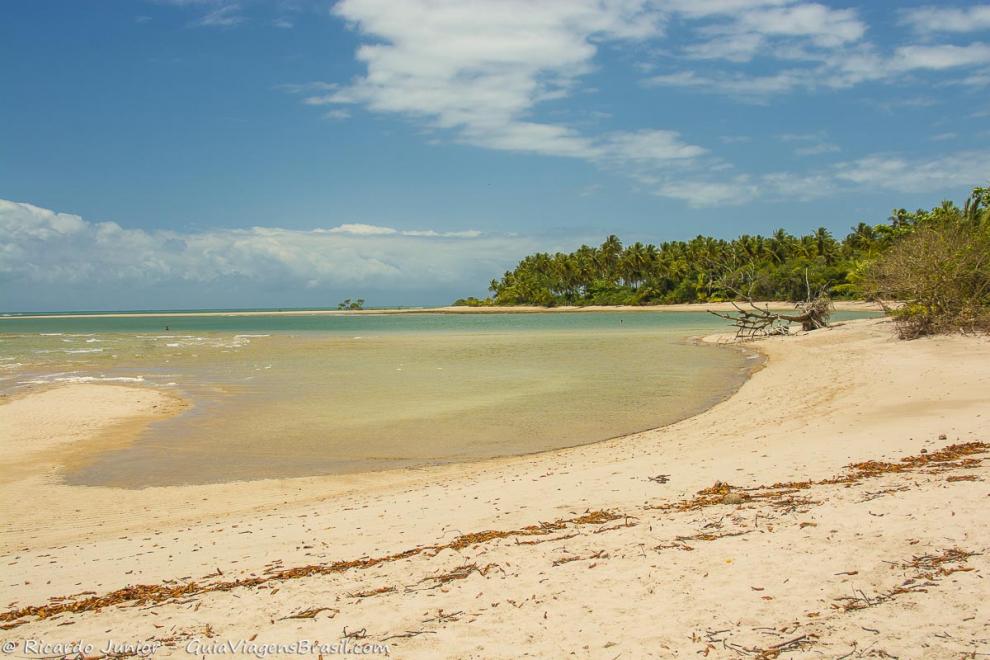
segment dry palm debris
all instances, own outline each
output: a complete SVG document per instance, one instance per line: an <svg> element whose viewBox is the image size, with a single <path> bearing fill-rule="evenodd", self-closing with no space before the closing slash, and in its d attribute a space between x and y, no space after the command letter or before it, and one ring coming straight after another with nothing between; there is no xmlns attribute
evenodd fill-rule
<svg viewBox="0 0 990 660"><path fill-rule="evenodd" d="M758 486L750 488L740 488L721 481L697 492L695 497L675 502L647 506L646 509L669 511L691 511L715 505L738 504L754 501L763 501L778 507L795 507L817 504L814 500L796 496L798 492L815 486L832 485L853 485L867 479L894 473L901 473L925 469L936 472L977 467L982 464L983 458L970 458L976 454L986 453L990 445L983 442L971 442L951 445L934 452L905 457L896 463L876 461L866 461L849 465L845 474L818 481L777 482L769 486ZM949 480L970 480L968 475L961 477L950 477Z"/></svg>
<svg viewBox="0 0 990 660"><path fill-rule="evenodd" d="M990 447L987 443L979 442L970 442L951 445L935 452L906 457L897 463L870 461L848 465L854 472L838 479L846 479L850 483L854 483L863 479L880 476L884 474L903 472L925 468L930 468L937 472L953 469L977 467L983 459L974 459L966 457L985 452Z"/></svg>
<svg viewBox="0 0 990 660"><path fill-rule="evenodd" d="M340 574L353 569L366 569L428 553L435 554L446 549L458 550L497 539L549 535L572 527L605 524L628 516L599 509L574 518L556 520L511 530L489 530L461 535L443 545L421 546L390 555L278 569L273 562L265 576L203 583L195 582L129 586L101 595L55 597L45 605L31 606L0 612L0 620L5 630L27 623L26 617L48 618L57 614L98 611L105 607L129 604L138 605L175 602L205 593L257 587L277 582L313 576ZM789 482L743 489L720 481L700 492L692 499L643 507L668 511L690 511L714 505L739 504L754 501L766 502L774 506L795 507L816 504L812 500L794 495L799 491L822 485L852 485L869 478L923 469L936 472L977 467L982 464L983 458L970 458L977 454L986 453L990 446L983 442L970 442L951 445L937 451L904 458L898 463L869 461L848 465L846 474L820 481Z"/></svg>
<svg viewBox="0 0 990 660"><path fill-rule="evenodd" d="M969 558L977 554L956 548L950 548L937 555L922 555L913 557L911 561L892 564L892 568L912 569L916 572L897 587L885 592L870 596L857 589L853 595L836 599L842 605L832 605L846 612L869 608L887 602L902 594L924 592L930 587L938 586L939 579L957 572L967 572L975 569L963 565Z"/></svg>
<svg viewBox="0 0 990 660"><path fill-rule="evenodd" d="M917 578L931 580L949 575L956 572L963 572L975 570L969 567L957 566L945 566L949 564L960 564L966 562L969 558L979 553L964 551L957 548L952 548L944 551L939 555L922 555L913 557L911 561L900 565L904 568L920 569L924 572L918 574Z"/></svg>
<svg viewBox="0 0 990 660"><path fill-rule="evenodd" d="M62 613L77 613L98 611L105 607L128 604L138 605L163 603L200 594L244 588L256 588L270 583L313 576L338 574L353 569L368 569L382 564L410 558L430 551L434 554L446 549L460 550L475 544L508 537L547 535L573 526L600 525L623 517L616 513L600 510L587 512L578 517L541 523L514 530L490 530L462 535L443 545L421 546L391 555L322 564L314 564L270 571L266 576L205 583L190 582L182 584L144 585L129 586L101 596L94 595L85 598L57 597L45 605L29 606L0 613L0 622L8 622L7 629L28 623L20 620L32 616L43 619Z"/></svg>

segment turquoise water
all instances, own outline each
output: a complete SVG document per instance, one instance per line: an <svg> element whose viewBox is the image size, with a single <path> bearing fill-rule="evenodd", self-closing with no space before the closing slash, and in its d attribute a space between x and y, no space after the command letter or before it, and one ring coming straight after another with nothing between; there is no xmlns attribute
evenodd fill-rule
<svg viewBox="0 0 990 660"><path fill-rule="evenodd" d="M0 391L12 393L63 383L100 382L150 387L176 392L193 403L186 413L154 424L128 447L100 453L69 469L64 478L71 483L134 487L354 472L507 456L582 444L665 424L695 413L733 392L756 361L738 349L694 345L686 338L723 330L725 321L699 312L341 315L325 316L194 316L0 319Z"/></svg>
<svg viewBox="0 0 990 660"><path fill-rule="evenodd" d="M708 329L723 326L724 322L710 315L696 312L632 312L626 314L611 312L576 312L570 313L441 313L294 315L221 316L217 315L183 316L165 314L153 316L102 316L74 318L38 318L0 317L0 333L155 333L169 327L171 332L267 333L272 332L332 332L343 333L366 332L451 332L574 331L614 328L619 325L635 328L688 329Z"/></svg>

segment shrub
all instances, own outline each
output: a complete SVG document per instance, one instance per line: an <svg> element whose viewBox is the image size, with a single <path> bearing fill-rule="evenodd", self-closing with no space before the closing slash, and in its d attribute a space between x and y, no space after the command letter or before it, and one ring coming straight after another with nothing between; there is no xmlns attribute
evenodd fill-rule
<svg viewBox="0 0 990 660"><path fill-rule="evenodd" d="M934 219L919 224L910 235L901 238L867 268L863 278L863 290L875 299L893 299L903 302L902 306L891 311L902 339L938 333L990 330L990 224L960 214Z"/></svg>

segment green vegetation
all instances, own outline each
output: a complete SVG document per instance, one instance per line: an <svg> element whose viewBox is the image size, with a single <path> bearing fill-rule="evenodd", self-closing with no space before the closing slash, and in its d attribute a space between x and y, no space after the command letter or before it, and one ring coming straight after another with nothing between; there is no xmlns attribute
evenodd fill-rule
<svg viewBox="0 0 990 660"><path fill-rule="evenodd" d="M359 299L353 300L349 298L337 304L337 310L360 310L364 308L365 299Z"/></svg>
<svg viewBox="0 0 990 660"><path fill-rule="evenodd" d="M960 331L966 332L990 329L990 188L977 188L961 210L949 201L930 211L919 211L904 218L910 231L865 268L859 289L866 298L902 300L903 306L889 311L897 323L900 337L912 338L928 334Z"/></svg>
<svg viewBox="0 0 990 660"><path fill-rule="evenodd" d="M990 299L990 189L977 188L962 209L948 201L930 210L894 210L887 223L875 225L860 223L840 241L823 227L805 236L793 236L781 228L768 237L745 235L731 241L702 236L686 241L675 241L654 245L639 243L625 246L612 234L597 248L584 245L571 253L540 253L529 256L490 285L492 297L460 299L454 304L475 306L496 305L632 305L716 302L738 299L804 301L809 291L821 291L837 299L893 299L906 303L895 316L916 326L904 335L936 332L949 327L974 328L984 321Z"/></svg>

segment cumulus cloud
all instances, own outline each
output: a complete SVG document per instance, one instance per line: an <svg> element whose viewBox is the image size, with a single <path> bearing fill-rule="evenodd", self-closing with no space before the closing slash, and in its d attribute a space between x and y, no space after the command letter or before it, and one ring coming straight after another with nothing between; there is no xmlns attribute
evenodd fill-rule
<svg viewBox="0 0 990 660"><path fill-rule="evenodd" d="M941 70L959 67L965 67L990 63L990 45L982 43L974 43L964 46L950 45L920 46L909 46L897 48L892 64L893 68L900 70L907 71L918 69Z"/></svg>
<svg viewBox="0 0 990 660"><path fill-rule="evenodd" d="M692 12L679 2L672 7L687 20L687 43L680 47L679 55L690 59L747 63L761 55L769 65L760 66L760 73L732 69L700 71L693 67L661 72L643 81L648 86L678 87L722 94L743 100L761 102L772 96L790 92L844 89L865 83L897 81L912 73L950 71L985 66L990 62L990 45L983 42L964 44L907 44L881 49L868 40L868 27L855 9L837 9L819 3L784 0L772 2L704 2L701 10ZM990 23L990 5L960 9L928 7L902 12L902 22L926 32L977 32ZM981 85L973 75L959 79L960 84Z"/></svg>
<svg viewBox="0 0 990 660"><path fill-rule="evenodd" d="M758 175L730 174L719 177L690 177L682 179L639 178L644 189L657 196L681 200L693 207L729 206L740 205L755 201L808 201L843 192L887 190L902 193L934 192L986 184L990 166L990 155L979 151L963 151L932 158L913 157L900 154L875 154L802 173L776 172ZM784 141L801 143L817 138L819 134L780 136Z"/></svg>
<svg viewBox="0 0 990 660"><path fill-rule="evenodd" d="M990 29L990 5L984 4L965 7L930 6L909 9L902 12L902 22L918 32L926 33L939 32L951 32L960 33L986 31Z"/></svg>
<svg viewBox="0 0 990 660"><path fill-rule="evenodd" d="M878 154L852 161L841 163L835 166L835 177L840 180L862 185L878 187L903 192L918 192L937 191L945 188L985 184L990 173L990 155L984 151L966 151L931 159L908 158L903 156Z"/></svg>
<svg viewBox="0 0 990 660"><path fill-rule="evenodd" d="M867 28L853 9L834 9L818 3L793 3L777 2L771 6L766 3L752 3L748 6L732 5L732 9L724 8L719 12L710 11L699 16L723 15L724 20L706 24L698 29L701 40L686 47L684 52L690 57L701 59L724 59L736 62L747 62L762 51L777 48L777 54L789 52L804 57L809 50L838 48L859 41L865 35ZM700 14L687 12L687 16L697 18Z"/></svg>
<svg viewBox="0 0 990 660"><path fill-rule="evenodd" d="M769 74L754 74L739 72L719 72L700 74L692 70L684 70L651 76L643 80L643 84L649 87L678 87L733 96L743 100L761 102L772 96L800 90L813 91L820 89L845 89L869 82L892 81L914 72L959 70L990 65L990 45L978 42L965 45L913 45L897 47L889 56L882 55L874 47L867 45L826 54L814 60L812 66L791 66ZM961 80L960 84L979 86L981 82L973 76Z"/></svg>
<svg viewBox="0 0 990 660"><path fill-rule="evenodd" d="M29 204L0 200L0 281L0 305L19 290L39 291L78 287L91 290L104 285L124 285L133 292L165 286L179 289L235 282L289 291L296 289L420 291L464 289L463 294L482 294L489 279L529 253L543 247L533 237L487 234L476 231L443 232L429 229L407 230L364 224L347 224L310 230L297 230L268 227L212 230L190 233L162 230L131 229L113 222L91 222L73 214L57 212Z"/></svg>
<svg viewBox="0 0 990 660"><path fill-rule="evenodd" d="M761 194L759 186L743 174L735 177L719 180L690 180L670 181L659 184L653 191L654 195L684 201L693 207L722 206L740 205L751 201Z"/></svg>
<svg viewBox="0 0 990 660"><path fill-rule="evenodd" d="M355 55L368 71L348 84L304 97L304 103L342 108L359 105L376 112L397 114L426 122L431 128L450 132L460 142L487 148L613 163L625 161L663 163L703 155L704 148L684 142L676 132L667 130L621 131L589 136L567 125L533 120L532 115L539 104L571 95L581 77L594 70L593 61L601 43L643 40L661 35L666 12L646 0L561 0L537 3L514 0L466 4L452 0L412 0L398 4L381 0L343 0L332 9L366 39Z"/></svg>

